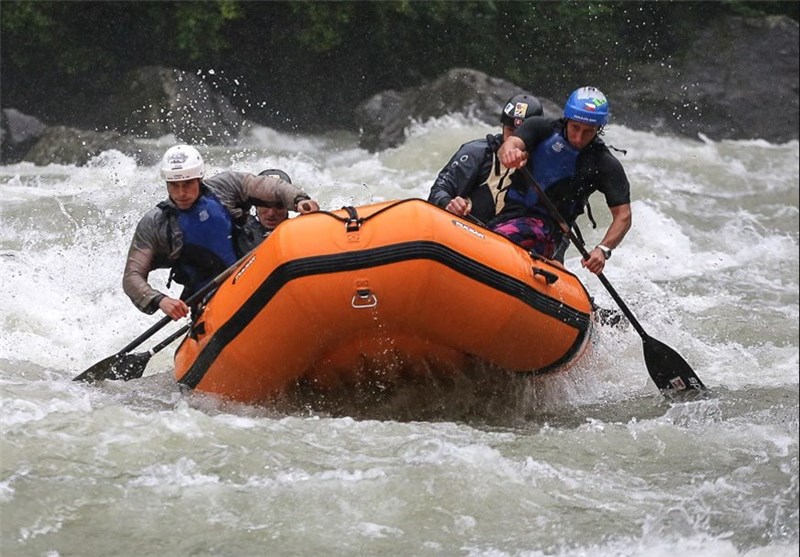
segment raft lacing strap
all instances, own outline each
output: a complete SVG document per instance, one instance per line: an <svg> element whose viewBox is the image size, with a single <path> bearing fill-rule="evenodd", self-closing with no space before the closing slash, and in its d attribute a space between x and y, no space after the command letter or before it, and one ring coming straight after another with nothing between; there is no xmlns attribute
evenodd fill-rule
<svg viewBox="0 0 800 557"><path fill-rule="evenodd" d="M355 209L349 206L341 207L348 213L348 217L343 217L332 212L320 210L314 214L323 214L345 223L348 231L355 231L359 230L362 224L384 212L404 203L416 201L420 201L420 198L409 198L394 202L379 210L372 214L365 217L359 217Z"/></svg>
<svg viewBox="0 0 800 557"><path fill-rule="evenodd" d="M347 233L348 232L354 232L359 230L363 221L358 215L355 208L351 206L345 206L341 208L348 213L348 217L345 223Z"/></svg>

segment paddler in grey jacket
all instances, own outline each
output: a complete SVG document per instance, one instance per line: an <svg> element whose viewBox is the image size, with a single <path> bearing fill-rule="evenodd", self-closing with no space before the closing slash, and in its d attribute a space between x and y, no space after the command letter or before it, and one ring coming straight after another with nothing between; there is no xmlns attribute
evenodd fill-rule
<svg viewBox="0 0 800 557"><path fill-rule="evenodd" d="M168 198L146 213L137 226L129 250L123 276L123 290L137 308L146 313L153 313L159 309L174 319L185 317L191 310L184 301L245 254L263 239L247 235L246 221L251 207L263 203L280 203L302 214L319 211L319 205L300 188L277 177L229 171L204 179L204 162L199 152L191 146L179 145L168 149L162 160L160 174L167 184ZM147 280L150 272L158 268L171 268L170 279L185 286L179 300L150 287Z"/></svg>

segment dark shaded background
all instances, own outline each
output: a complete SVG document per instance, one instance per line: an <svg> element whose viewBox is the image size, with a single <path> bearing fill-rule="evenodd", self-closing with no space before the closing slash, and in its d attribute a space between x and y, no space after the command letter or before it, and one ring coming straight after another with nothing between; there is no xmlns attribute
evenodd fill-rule
<svg viewBox="0 0 800 557"><path fill-rule="evenodd" d="M484 1L436 2L383 1L379 2L267 2L219 0L207 1L152 2L138 1L97 2L1 1L0 103L53 124L57 123L87 129L114 129L113 109L106 100L120 91L126 72L143 65L160 65L199 73L254 122L285 130L310 131L354 127L353 107L381 90L410 88L453 67L470 67L515 83L548 98L561 98L569 91L588 82L610 88L623 87L634 64L670 61L704 27L724 15L785 15L800 20L800 3L792 1L750 2L729 1L699 2L488 2Z"/></svg>

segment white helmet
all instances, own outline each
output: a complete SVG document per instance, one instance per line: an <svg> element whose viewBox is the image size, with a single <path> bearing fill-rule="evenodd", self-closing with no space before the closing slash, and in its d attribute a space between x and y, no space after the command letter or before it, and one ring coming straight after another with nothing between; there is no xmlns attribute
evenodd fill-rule
<svg viewBox="0 0 800 557"><path fill-rule="evenodd" d="M160 173L162 178L168 182L188 180L196 178L202 179L204 175L204 162L199 152L193 147L186 145L178 145L169 148L163 156Z"/></svg>

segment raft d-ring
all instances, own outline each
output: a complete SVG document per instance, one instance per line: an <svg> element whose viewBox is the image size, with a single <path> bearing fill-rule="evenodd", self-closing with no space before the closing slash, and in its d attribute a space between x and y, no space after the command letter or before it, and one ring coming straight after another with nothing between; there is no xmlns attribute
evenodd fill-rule
<svg viewBox="0 0 800 557"><path fill-rule="evenodd" d="M353 297L351 301L352 308L363 309L375 307L378 302L377 297L368 289L359 289Z"/></svg>

